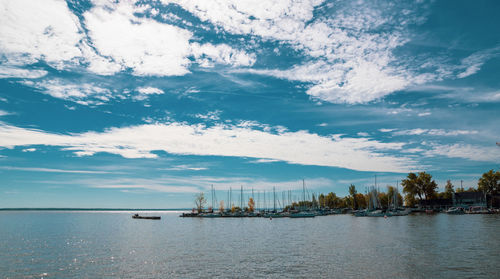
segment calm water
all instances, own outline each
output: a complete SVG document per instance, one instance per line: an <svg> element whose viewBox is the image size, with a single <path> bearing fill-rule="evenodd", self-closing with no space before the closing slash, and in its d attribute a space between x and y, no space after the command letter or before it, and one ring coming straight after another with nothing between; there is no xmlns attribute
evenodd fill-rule
<svg viewBox="0 0 500 279"><path fill-rule="evenodd" d="M153 213L162 216L162 221L131 219L131 212L0 212L0 278L210 278L214 277L241 278L287 278L291 277L316 278L497 278L500 273L500 215L477 215L451 216L446 214L383 218L358 218L347 215L327 216L310 219L275 219L271 220L258 218L220 219L179 218L177 213L167 212Z"/></svg>

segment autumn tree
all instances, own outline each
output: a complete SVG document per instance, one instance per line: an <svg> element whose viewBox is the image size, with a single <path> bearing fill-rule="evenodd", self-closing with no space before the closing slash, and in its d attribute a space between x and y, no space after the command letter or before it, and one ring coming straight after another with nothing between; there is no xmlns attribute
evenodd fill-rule
<svg viewBox="0 0 500 279"><path fill-rule="evenodd" d="M206 198L205 197L203 191L195 196L195 204L199 214L200 213L201 213L204 207L207 202Z"/></svg>
<svg viewBox="0 0 500 279"><path fill-rule="evenodd" d="M255 208L255 203L253 198L251 197L250 196L248 203L248 211L250 212L254 212Z"/></svg>
<svg viewBox="0 0 500 279"><path fill-rule="evenodd" d="M383 208L388 207L389 198L387 194L383 192L379 192L378 195L378 199L380 202L380 206Z"/></svg>
<svg viewBox="0 0 500 279"><path fill-rule="evenodd" d="M222 200L220 201L219 210L222 214L223 213L225 209L224 205L224 201Z"/></svg>

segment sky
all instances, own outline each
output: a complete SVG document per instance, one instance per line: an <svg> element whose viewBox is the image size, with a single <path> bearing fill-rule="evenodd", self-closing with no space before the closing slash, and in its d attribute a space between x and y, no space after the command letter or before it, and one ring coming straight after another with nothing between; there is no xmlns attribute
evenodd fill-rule
<svg viewBox="0 0 500 279"><path fill-rule="evenodd" d="M431 173L441 189L449 178L455 186L477 186L477 179L486 171L500 168L500 125L500 1L305 1L214 0L108 1L0 0L0 208L31 207L191 208L196 193L205 192L209 198L212 184L218 200L227 200L228 190L260 193L289 190L300 196L303 179L309 193L332 192L346 196L348 186L353 183L361 193L376 182L382 190L403 180L409 172L425 171Z"/></svg>

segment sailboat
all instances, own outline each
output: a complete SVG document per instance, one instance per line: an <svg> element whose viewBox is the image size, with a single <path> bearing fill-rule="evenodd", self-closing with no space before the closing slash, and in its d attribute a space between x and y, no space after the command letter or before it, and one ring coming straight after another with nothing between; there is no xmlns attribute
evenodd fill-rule
<svg viewBox="0 0 500 279"><path fill-rule="evenodd" d="M375 178L375 186L372 186L368 194L369 198L369 202L368 207L367 209L363 211L359 211L355 212L354 216L359 217L389 217L393 215L388 212L385 212L380 209L382 207L378 198L378 191L376 187L376 175Z"/></svg>
<svg viewBox="0 0 500 279"><path fill-rule="evenodd" d="M398 201L399 187L399 182L397 182L395 191L394 192L392 198L391 206L389 206L388 211L388 213L392 216L405 216L409 214L410 213L410 209L405 209L399 208Z"/></svg>
<svg viewBox="0 0 500 279"><path fill-rule="evenodd" d="M305 211L305 208L300 208L302 209L298 212L291 213L289 216L291 218L312 218L316 216L317 215L312 212ZM303 203L304 205L306 200L305 195L305 182L303 178Z"/></svg>

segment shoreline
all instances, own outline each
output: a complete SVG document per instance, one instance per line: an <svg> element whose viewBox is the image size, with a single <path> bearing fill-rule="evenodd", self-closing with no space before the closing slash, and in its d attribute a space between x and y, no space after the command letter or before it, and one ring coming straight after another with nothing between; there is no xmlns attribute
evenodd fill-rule
<svg viewBox="0 0 500 279"><path fill-rule="evenodd" d="M0 208L0 211L191 211L192 209L179 208L175 209L159 209L127 208Z"/></svg>

